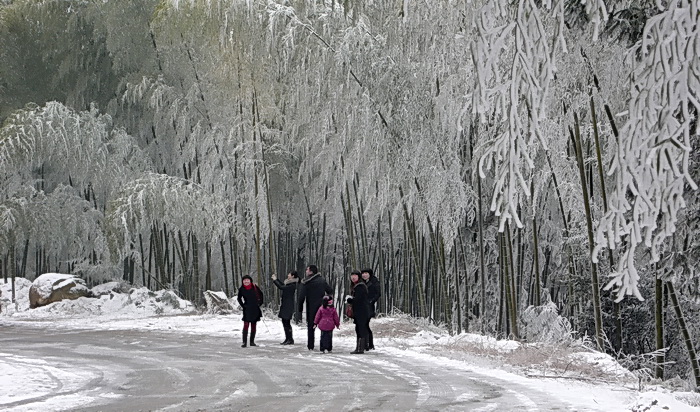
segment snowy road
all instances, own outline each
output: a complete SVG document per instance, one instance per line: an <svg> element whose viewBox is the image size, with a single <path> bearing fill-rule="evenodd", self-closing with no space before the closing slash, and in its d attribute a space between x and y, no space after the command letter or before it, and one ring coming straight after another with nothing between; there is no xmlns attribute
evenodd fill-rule
<svg viewBox="0 0 700 412"><path fill-rule="evenodd" d="M437 364L428 356L411 356L396 348L388 348L362 355L349 355L348 340L340 340L333 355L307 351L303 345L281 346L272 341L260 340L258 348L240 348L238 340L227 337L133 330L71 330L47 333L46 329L5 326L0 337L0 360L5 371L24 368L35 370L30 384L38 388L34 393L14 398L6 393L2 398L11 400L0 405L0 409L15 411L49 410L114 411L162 410L167 411L306 411L340 410L387 411L558 411L581 410L551 396L516 383L473 372L461 365Z"/></svg>

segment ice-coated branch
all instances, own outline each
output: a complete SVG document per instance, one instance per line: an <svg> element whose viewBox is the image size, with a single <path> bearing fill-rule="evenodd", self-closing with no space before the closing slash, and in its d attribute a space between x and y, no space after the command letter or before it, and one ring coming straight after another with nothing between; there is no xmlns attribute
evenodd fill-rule
<svg viewBox="0 0 700 412"><path fill-rule="evenodd" d="M615 176L615 189L610 200L610 209L599 222L593 259L597 261L598 252L605 247L613 249L625 241L627 246L606 289L615 288L620 301L626 294L641 298L637 285L639 276L635 268L635 252L640 244L649 249L652 263L658 261L660 249L666 239L675 232L678 211L686 206L683 197L686 184L695 191L698 187L689 174L689 156L691 152L691 136L698 134L697 117L700 110L700 16L699 3L694 0L674 0L668 5L667 10L650 19L645 27L643 37L630 55L642 55L629 79L630 99L628 103L628 120L621 130L620 141L613 159L609 173Z"/></svg>
<svg viewBox="0 0 700 412"><path fill-rule="evenodd" d="M542 136L541 123L546 117L550 84L556 71L555 50L566 49L561 30L555 30L554 47L550 46L551 38L544 25L542 11L534 1L524 0L519 2L514 14L510 16L503 2L496 0L488 2L482 7L476 20L477 36L471 47L472 58L476 71L475 89L472 98L472 112L480 117L481 123L489 121L506 128L492 139L481 144L481 156L479 160L479 174L485 178L485 169L495 169L495 184L491 202L491 210L500 218L499 227L502 231L506 222L513 220L518 227L523 226L516 213L520 195L529 196L528 173L534 167L533 158L539 144L546 150L546 144ZM551 9L555 19L563 19L563 2L552 9L551 2L544 2L542 9ZM509 75L502 78L503 71Z"/></svg>
<svg viewBox="0 0 700 412"><path fill-rule="evenodd" d="M593 40L597 41L599 37L600 26L605 24L608 19L608 11L606 6L604 0L581 0L581 4L584 5L586 13L588 16L593 26L594 33L593 34Z"/></svg>
<svg viewBox="0 0 700 412"><path fill-rule="evenodd" d="M122 246L129 245L133 236L139 229L148 228L156 222L164 222L173 230L196 234L200 240L216 241L226 234L230 223L227 212L221 205L226 203L200 186L185 179L154 173L146 173L144 176L126 184L112 203L107 217L115 233L121 234L122 239L117 240Z"/></svg>

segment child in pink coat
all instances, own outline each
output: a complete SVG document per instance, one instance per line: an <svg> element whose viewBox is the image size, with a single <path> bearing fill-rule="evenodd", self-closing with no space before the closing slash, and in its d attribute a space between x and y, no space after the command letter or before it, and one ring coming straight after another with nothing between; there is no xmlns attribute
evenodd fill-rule
<svg viewBox="0 0 700 412"><path fill-rule="evenodd" d="M317 312L315 318L314 323L321 331L320 349L323 354L326 350L330 353L332 350L332 343L333 331L336 326L339 330L340 322L339 316L333 305L333 299L329 296L324 296L322 306Z"/></svg>

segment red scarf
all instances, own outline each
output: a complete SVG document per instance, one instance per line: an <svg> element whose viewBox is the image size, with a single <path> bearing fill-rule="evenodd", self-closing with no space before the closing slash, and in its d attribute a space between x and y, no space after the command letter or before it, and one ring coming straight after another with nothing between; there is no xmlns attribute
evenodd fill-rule
<svg viewBox="0 0 700 412"><path fill-rule="evenodd" d="M253 285L252 281L250 284L246 285L244 283L243 287L247 290L250 290L253 286Z"/></svg>

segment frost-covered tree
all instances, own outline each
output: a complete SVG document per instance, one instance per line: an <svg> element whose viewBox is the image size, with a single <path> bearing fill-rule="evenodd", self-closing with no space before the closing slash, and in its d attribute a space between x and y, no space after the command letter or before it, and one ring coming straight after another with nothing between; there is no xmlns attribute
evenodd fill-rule
<svg viewBox="0 0 700 412"><path fill-rule="evenodd" d="M663 242L675 232L678 212L686 206L684 194L688 187L695 190L697 186L690 174L691 137L698 134L698 112L700 108L700 74L697 69L700 65L700 12L696 1L680 0L670 2L664 11L648 20L641 40L628 54L628 59L634 59L634 69L629 78L629 101L626 116L609 173L614 174L615 186L610 202L610 211L600 220L596 236L597 246L592 259L597 260L599 251L606 247L614 250L619 244L624 246L612 279L606 287L617 290L619 301L629 294L642 299L638 286L639 275L636 269L639 245L648 248L651 263L658 261Z"/></svg>
<svg viewBox="0 0 700 412"><path fill-rule="evenodd" d="M556 73L556 56L559 51L567 51L564 38L563 1L554 6L546 1L541 8L533 1L520 1L514 7L500 0L484 2L476 19L477 36L471 47L472 59L477 74L471 104L472 112L480 117L481 123L494 123L495 135L483 143L479 161L479 172L482 178L486 178L485 169L495 168L495 183L490 208L500 218L499 230L504 230L506 222L513 220L518 227L522 226L517 209L520 197L529 194L529 174L534 165L533 158L539 145L545 150L548 146L540 124L548 115L550 86ZM553 29L553 35L549 34L548 29Z"/></svg>
<svg viewBox="0 0 700 412"><path fill-rule="evenodd" d="M153 225L166 224L174 233L193 234L200 240L214 242L224 237L233 222L229 221L229 214L227 209L220 206L225 203L211 194L200 186L184 179L153 173L149 173L144 176L129 182L122 187L119 192L110 203L107 218L109 223L111 239L115 254L122 256L132 254L139 234L147 234Z"/></svg>
<svg viewBox="0 0 700 412"><path fill-rule="evenodd" d="M59 263L69 263L68 268L87 261L108 266L113 263L107 250L102 221L106 204L121 185L150 167L150 163L123 129L112 127L111 117L99 114L96 109L84 112L76 112L57 102L51 102L42 107L33 106L13 113L0 130L0 201L6 211L3 215L3 247L8 248L27 248L31 242L33 250L50 258L51 268L59 267ZM49 268L48 263L35 264L45 270Z"/></svg>

